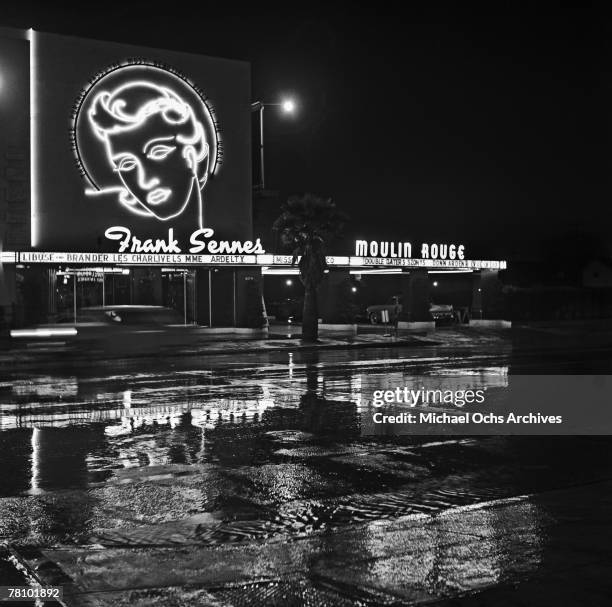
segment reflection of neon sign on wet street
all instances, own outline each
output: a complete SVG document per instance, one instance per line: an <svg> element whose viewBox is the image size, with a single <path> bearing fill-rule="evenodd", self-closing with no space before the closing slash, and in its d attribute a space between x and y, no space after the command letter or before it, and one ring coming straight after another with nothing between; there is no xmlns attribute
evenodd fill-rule
<svg viewBox="0 0 612 607"><path fill-rule="evenodd" d="M194 210L198 227L203 228L203 189L216 167L219 155L215 123L207 104L196 89L185 79L172 72L153 65L127 65L109 71L93 83L80 99L74 121L74 147L82 174L92 185L85 190L88 196L112 195L125 208L137 215L165 221L181 216L188 208Z"/></svg>

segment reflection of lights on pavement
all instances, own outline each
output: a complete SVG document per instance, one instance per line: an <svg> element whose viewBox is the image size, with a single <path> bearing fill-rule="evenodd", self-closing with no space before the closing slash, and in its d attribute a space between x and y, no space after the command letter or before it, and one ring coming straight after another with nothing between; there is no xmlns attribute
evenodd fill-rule
<svg viewBox="0 0 612 607"><path fill-rule="evenodd" d="M30 486L32 492L36 492L39 490L40 476L40 428L33 428L31 440L32 453L31 456L31 477Z"/></svg>
<svg viewBox="0 0 612 607"><path fill-rule="evenodd" d="M446 370L442 372L434 372L429 376L429 380L437 381L442 388L449 389L480 389L490 387L508 387L508 374L509 370L507 365L469 369L454 370ZM403 379L407 383L411 381L420 382L424 380L419 376L407 376L411 379Z"/></svg>
<svg viewBox="0 0 612 607"><path fill-rule="evenodd" d="M211 429L215 427L215 425L211 420L211 411L209 410L192 409L190 413L191 413L191 425L197 427L204 429Z"/></svg>
<svg viewBox="0 0 612 607"><path fill-rule="evenodd" d="M274 405L273 400L265 398L256 400L237 400L213 401L204 408L191 410L192 425L208 429L213 429L220 423L226 422L235 423L246 421L252 421L260 417L266 409Z"/></svg>
<svg viewBox="0 0 612 607"><path fill-rule="evenodd" d="M129 419L126 419L122 421L121 425L109 425L104 428L104 434L109 437L115 437L129 434L133 430L129 422Z"/></svg>
<svg viewBox="0 0 612 607"><path fill-rule="evenodd" d="M125 390L123 393L123 404L125 408L129 408L131 407L132 399L132 391L130 390Z"/></svg>
<svg viewBox="0 0 612 607"><path fill-rule="evenodd" d="M22 396L53 397L61 399L69 397L73 397L78 394L79 384L77 378L72 376L66 377L47 375L30 375L27 379L12 381L12 392L16 395Z"/></svg>
<svg viewBox="0 0 612 607"><path fill-rule="evenodd" d="M349 391L350 389L349 397L349 401L355 402L358 408L359 408L361 404L362 386L362 379L361 375L356 375L351 377L349 383Z"/></svg>
<svg viewBox="0 0 612 607"><path fill-rule="evenodd" d="M544 542L542 532L544 513L524 496L515 498L494 500L486 505L478 504L452 507L435 516L431 524L427 525L426 540L417 532L406 529L396 540L397 545L409 545L414 542L421 542L423 546L418 559L410 558L410 582L415 586L430 590L451 586L460 588L466 592L497 584L503 579L506 583L516 581L541 567ZM387 559L375 558L380 554L390 550L390 539L373 523L363 531L363 558L372 557L372 565L368 572L382 586L393 584L396 580L405 578L407 563L405 559ZM456 534L469 532L476 528L482 533L478 550L471 550L462 545L457 545ZM427 520L428 516L424 514L411 515ZM520 565L517 569L516 560L520 558ZM423 529L419 524L414 529Z"/></svg>
<svg viewBox="0 0 612 607"><path fill-rule="evenodd" d="M288 355L289 359L288 361L289 379L293 378L294 364L293 358L293 354L291 351Z"/></svg>
<svg viewBox="0 0 612 607"><path fill-rule="evenodd" d="M180 425L183 412L181 411L164 412L157 414L153 414L137 415L126 406L127 411L121 416L121 425L107 425L104 430L105 435L112 437L130 434L135 429L145 426L168 426L173 429ZM126 391L123 398L127 392L132 393L130 391Z"/></svg>

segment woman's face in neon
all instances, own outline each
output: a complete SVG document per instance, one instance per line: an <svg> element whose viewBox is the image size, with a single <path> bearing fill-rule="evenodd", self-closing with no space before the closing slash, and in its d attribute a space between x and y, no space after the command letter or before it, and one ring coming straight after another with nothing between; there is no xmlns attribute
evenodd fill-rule
<svg viewBox="0 0 612 607"><path fill-rule="evenodd" d="M195 151L192 146L186 145L177 141L177 136L192 128L189 122L181 124L171 124L164 119L163 113L159 112L150 116L141 123L129 129L108 136L108 147L115 170L126 189L150 212L159 219L169 219L182 213L198 186L198 181L196 176Z"/></svg>

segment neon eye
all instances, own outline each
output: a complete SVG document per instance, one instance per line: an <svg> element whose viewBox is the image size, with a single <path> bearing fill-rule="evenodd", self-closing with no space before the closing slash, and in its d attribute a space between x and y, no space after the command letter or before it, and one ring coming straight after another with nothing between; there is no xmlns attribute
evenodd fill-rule
<svg viewBox="0 0 612 607"><path fill-rule="evenodd" d="M131 158L125 158L121 160L120 160L118 164L117 165L117 170L122 171L129 171L133 170L136 166L136 164L137 164L135 160Z"/></svg>
<svg viewBox="0 0 612 607"><path fill-rule="evenodd" d="M150 151L148 152L147 157L154 160L161 160L168 156L172 152L177 148L174 146L170 146L159 144L152 147Z"/></svg>

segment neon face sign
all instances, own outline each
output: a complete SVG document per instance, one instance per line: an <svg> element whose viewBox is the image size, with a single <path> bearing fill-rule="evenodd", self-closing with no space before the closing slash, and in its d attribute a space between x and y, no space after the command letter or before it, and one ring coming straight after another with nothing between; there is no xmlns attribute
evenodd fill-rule
<svg viewBox="0 0 612 607"><path fill-rule="evenodd" d="M208 159L209 149L202 124L196 119L190 106L168 88L160 87L146 81L134 81L111 92L104 91L97 95L88 114L90 125L105 147L107 160L117 174L122 185L118 190L120 202L139 214L155 217L160 220L168 220L181 214L194 197L199 209L202 204L201 192L208 178Z"/></svg>
<svg viewBox="0 0 612 607"><path fill-rule="evenodd" d="M203 190L219 162L220 150L216 123L203 93L178 72L156 64L139 63L113 67L92 81L91 85L82 95L75 110L73 144L82 175L89 183L84 192L89 196L110 196L131 213L141 217L161 221L168 221L188 211L194 213L196 226L203 229L204 215Z"/></svg>

